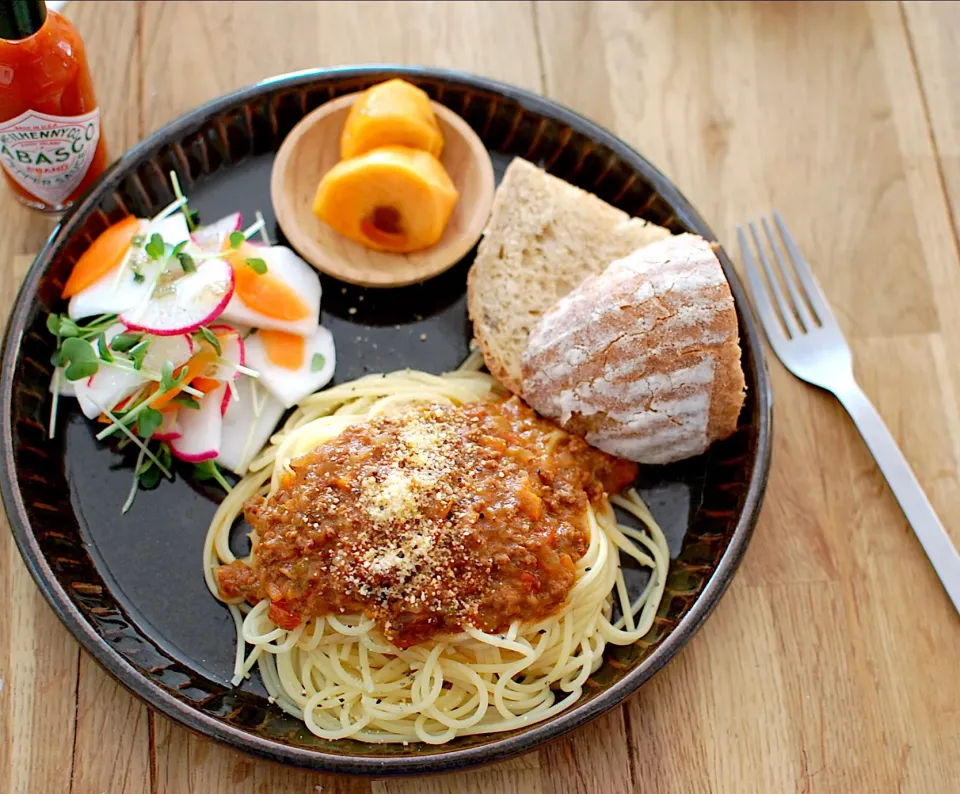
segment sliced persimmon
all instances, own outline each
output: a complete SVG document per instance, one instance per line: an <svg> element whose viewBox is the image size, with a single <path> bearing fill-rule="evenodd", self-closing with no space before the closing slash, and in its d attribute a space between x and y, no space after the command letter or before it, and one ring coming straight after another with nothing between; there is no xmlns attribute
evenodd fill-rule
<svg viewBox="0 0 960 794"><path fill-rule="evenodd" d="M397 78L373 86L362 94L352 106L344 126L341 138L341 158L347 159L384 146L402 145L429 152L436 157L440 157L444 140L427 94L421 89L404 80Z"/></svg>
<svg viewBox="0 0 960 794"><path fill-rule="evenodd" d="M280 331L263 329L258 332L266 353L271 362L280 367L291 370L298 370L304 365L306 344L304 337Z"/></svg>
<svg viewBox="0 0 960 794"><path fill-rule="evenodd" d="M402 146L391 146L380 148L337 164L321 179L313 204L313 214L342 235L375 250L397 253L407 253L427 248L440 240L459 197L459 193L440 161L428 152Z"/></svg>
<svg viewBox="0 0 960 794"><path fill-rule="evenodd" d="M224 256L234 269L235 295L248 307L267 317L278 320L295 322L309 316L311 311L295 290L269 272L259 273L246 263L247 258L258 258L257 249L245 244L238 249L227 252Z"/></svg>
<svg viewBox="0 0 960 794"><path fill-rule="evenodd" d="M78 259L63 289L62 297L69 298L91 286L122 261L140 227L140 220L133 216L128 216L101 233Z"/></svg>

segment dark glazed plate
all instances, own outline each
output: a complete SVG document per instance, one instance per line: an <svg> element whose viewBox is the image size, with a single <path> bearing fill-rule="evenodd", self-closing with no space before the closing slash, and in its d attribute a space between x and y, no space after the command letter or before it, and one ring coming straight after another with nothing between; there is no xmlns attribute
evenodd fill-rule
<svg viewBox="0 0 960 794"><path fill-rule="evenodd" d="M266 758L331 772L383 775L446 771L506 758L567 732L622 702L675 654L707 618L736 571L757 519L770 463L771 397L757 329L727 255L719 252L737 303L748 395L737 434L700 457L671 467L649 467L640 489L669 536L673 558L666 591L652 633L634 647L612 648L576 706L544 723L504 734L466 737L437 748L322 741L268 702L256 677L237 690L229 687L235 634L229 614L206 592L201 571L202 540L219 496L180 471L175 482L139 494L132 512L121 518L120 509L130 482L132 460L93 439L95 428L75 410L61 410L55 441L46 439L52 340L43 328L46 312L59 308L60 289L73 264L95 235L127 213L150 216L173 199L166 174L175 168L192 203L208 221L238 209L248 217L261 208L274 237L280 237L269 201L270 167L281 141L299 119L325 101L400 74L466 119L488 146L499 178L512 156L522 156L627 211L678 231L692 231L715 240L708 226L664 175L616 137L568 109L521 89L466 74L382 66L302 72L275 78L214 101L163 128L117 161L59 226L27 274L7 328L0 385L0 415L3 457L0 487L15 539L34 579L65 625L106 669L149 704L189 728ZM337 383L371 372L413 367L437 373L455 368L467 353L470 335L464 292L472 252L454 269L421 285L394 290L360 289L323 277L323 323L334 333L338 350Z"/></svg>

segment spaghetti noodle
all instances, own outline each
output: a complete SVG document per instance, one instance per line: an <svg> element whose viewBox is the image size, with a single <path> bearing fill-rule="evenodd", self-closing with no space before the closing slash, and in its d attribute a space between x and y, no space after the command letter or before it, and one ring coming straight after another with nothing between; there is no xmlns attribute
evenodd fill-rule
<svg viewBox="0 0 960 794"><path fill-rule="evenodd" d="M504 631L486 631L466 623L458 633L440 635L408 645L390 639L382 624L359 609L356 614L324 614L285 628L270 618L271 601L265 597L250 607L242 596L226 599L217 584L217 568L236 562L228 544L231 529L250 498L275 493L292 471L289 462L340 436L346 428L427 405L467 406L500 398L504 392L491 377L469 369L477 363L468 360L466 368L441 376L409 371L369 376L307 397L220 506L209 529L204 552L204 572L210 592L228 604L238 629L234 684L238 684L256 664L271 699L323 739L351 738L359 741L445 743L457 736L510 730L542 721L572 705L580 696L587 679L602 663L605 644L626 645L640 640L651 627L665 584L669 556L664 536L635 491L588 504L586 510L587 546L576 561L572 584L561 607L544 617L528 620L514 619ZM620 565L621 553L651 571L644 591L631 601ZM640 529L618 523L612 503L640 521Z"/></svg>

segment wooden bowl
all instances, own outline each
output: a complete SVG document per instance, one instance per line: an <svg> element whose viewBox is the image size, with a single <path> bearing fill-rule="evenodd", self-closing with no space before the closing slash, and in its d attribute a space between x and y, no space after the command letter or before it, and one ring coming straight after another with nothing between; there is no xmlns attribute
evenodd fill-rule
<svg viewBox="0 0 960 794"><path fill-rule="evenodd" d="M271 179L271 197L279 225L290 242L302 257L322 272L353 284L376 287L399 287L426 280L449 269L471 250L481 235L490 213L495 189L494 171L486 146L463 119L445 106L430 101L445 141L441 161L459 191L460 196L441 239L431 247L407 255L375 251L341 235L313 214L312 205L320 179L340 160L340 138L349 110L363 92L356 92L328 102L306 116L296 125L281 145L274 163Z"/></svg>

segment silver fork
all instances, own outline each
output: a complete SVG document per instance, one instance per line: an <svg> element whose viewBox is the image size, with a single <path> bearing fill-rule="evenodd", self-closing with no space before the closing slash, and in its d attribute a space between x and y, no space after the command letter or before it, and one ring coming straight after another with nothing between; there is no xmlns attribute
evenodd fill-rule
<svg viewBox="0 0 960 794"><path fill-rule="evenodd" d="M743 226L738 226L738 237L754 303L771 347L787 369L798 378L833 393L849 413L881 470L955 607L960 613L960 556L883 420L855 380L850 349L822 291L779 213L773 212L774 219L787 254L785 258L766 218L760 219L768 244L774 255L776 267L772 265L754 223L747 224L766 277L766 282L757 264Z"/></svg>

